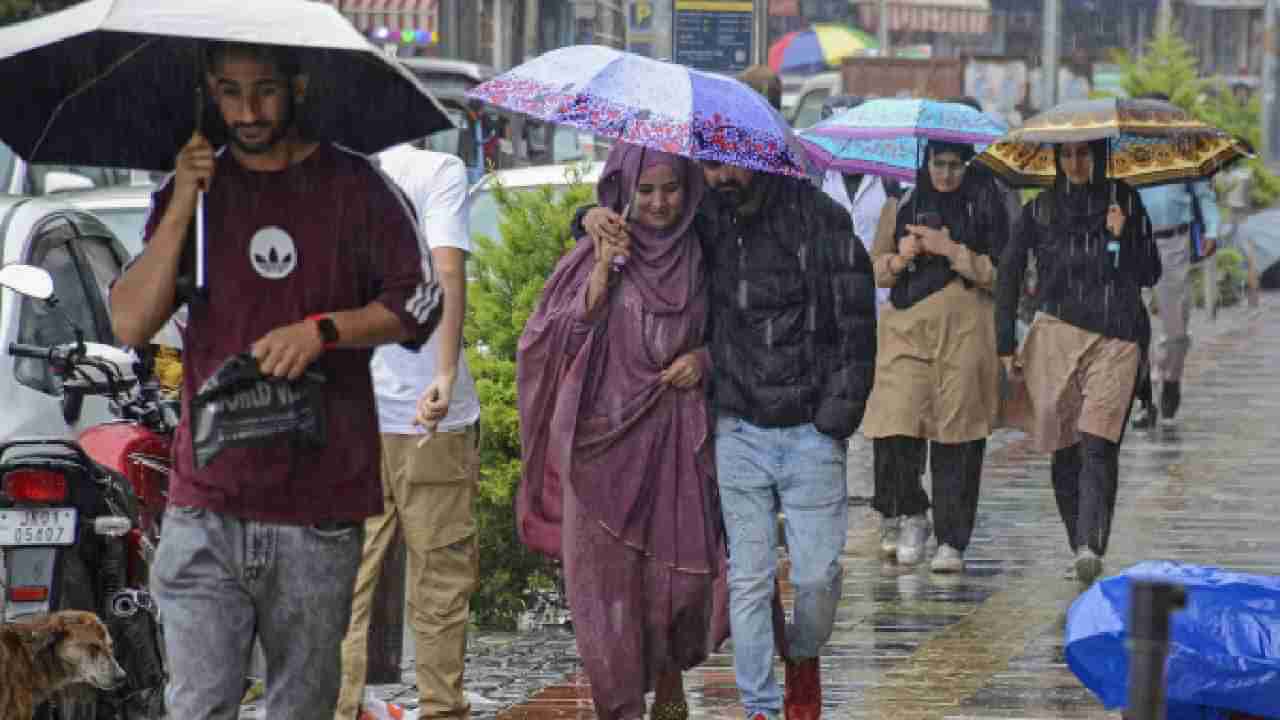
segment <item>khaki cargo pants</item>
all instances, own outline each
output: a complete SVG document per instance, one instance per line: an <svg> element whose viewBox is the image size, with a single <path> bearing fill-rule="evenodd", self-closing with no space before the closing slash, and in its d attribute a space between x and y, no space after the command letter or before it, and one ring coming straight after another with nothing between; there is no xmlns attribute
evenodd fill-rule
<svg viewBox="0 0 1280 720"><path fill-rule="evenodd" d="M367 638L374 591L384 557L399 525L408 548L409 613L415 634L416 668L421 717L469 717L470 709L462 690L470 596L477 584L479 558L473 505L479 477L479 441L477 424L460 431L438 433L418 449L419 436L382 434L382 472L385 512L366 521L363 557L356 581L349 629L342 646L343 679L335 720L354 720L364 693L367 666Z"/></svg>

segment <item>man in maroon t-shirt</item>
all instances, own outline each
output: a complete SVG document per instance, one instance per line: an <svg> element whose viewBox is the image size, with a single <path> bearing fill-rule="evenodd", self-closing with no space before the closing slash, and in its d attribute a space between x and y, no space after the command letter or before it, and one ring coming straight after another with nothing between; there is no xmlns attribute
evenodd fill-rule
<svg viewBox="0 0 1280 720"><path fill-rule="evenodd" d="M178 154L175 173L155 195L146 228L147 248L116 283L110 297L115 335L132 347L146 344L178 307L177 276L199 189L205 188L208 296L191 302L184 334L183 420L174 438L174 464L164 531L152 570L152 589L164 619L169 671L168 714L186 720L236 718L254 635L259 636L267 662L266 714L274 720L332 718L340 683L339 647L348 623L353 586L362 551L361 520L382 511L377 420L369 368L372 347L389 342L420 346L439 319L442 301L429 259L420 256L415 219L397 190L364 156L302 138L294 121L294 110L303 111L307 81L288 50L264 46L210 44L208 88L226 126L230 145L216 152L198 132ZM322 449L286 440L271 445L227 448L201 468L193 462L190 403L197 389L232 355L250 350L263 374L295 380L309 367L323 372L328 441Z"/></svg>

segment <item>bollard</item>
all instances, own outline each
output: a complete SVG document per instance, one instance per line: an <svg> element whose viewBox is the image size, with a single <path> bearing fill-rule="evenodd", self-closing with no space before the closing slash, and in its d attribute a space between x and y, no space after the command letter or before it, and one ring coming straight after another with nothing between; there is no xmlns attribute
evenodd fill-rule
<svg viewBox="0 0 1280 720"><path fill-rule="evenodd" d="M1186 599L1185 591L1180 585L1156 581L1133 580L1131 584L1130 599L1128 706L1124 716L1128 720L1164 720L1167 716L1165 702L1165 663L1168 651L1170 616L1173 611L1185 607Z"/></svg>

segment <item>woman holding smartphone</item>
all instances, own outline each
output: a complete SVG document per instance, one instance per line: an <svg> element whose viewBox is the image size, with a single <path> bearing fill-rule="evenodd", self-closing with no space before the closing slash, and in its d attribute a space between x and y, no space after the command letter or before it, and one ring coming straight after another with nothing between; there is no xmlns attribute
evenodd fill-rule
<svg viewBox="0 0 1280 720"><path fill-rule="evenodd" d="M932 468L934 522L938 549L931 566L934 573L964 572L964 557L974 526L986 440L996 426L999 409L999 365L996 353L993 294L998 258L1008 232L1008 218L991 179L966 171L974 153L973 146L932 141L927 144L915 188L899 202L890 199L883 210L872 255L877 284L891 289L889 305L879 317L875 382L863 423L864 434L873 440L875 483L874 507L882 516L882 553L904 565L921 561L929 532L929 499L920 483L927 454Z"/></svg>

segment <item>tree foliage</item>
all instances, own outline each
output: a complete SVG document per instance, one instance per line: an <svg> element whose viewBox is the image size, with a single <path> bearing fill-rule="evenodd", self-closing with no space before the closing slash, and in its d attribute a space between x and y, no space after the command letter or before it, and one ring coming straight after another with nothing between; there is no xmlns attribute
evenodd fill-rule
<svg viewBox="0 0 1280 720"><path fill-rule="evenodd" d="M1247 141L1255 148L1261 147L1261 106L1257 95L1247 100L1239 99L1221 79L1208 80L1201 77L1196 57L1190 45L1177 34L1165 33L1153 38L1143 56L1135 59L1123 51L1115 53L1114 60L1122 69L1121 85L1131 98L1148 93L1162 93L1170 97L1172 103L1201 119ZM1260 158L1247 161L1252 172L1251 201L1258 206L1268 205L1280 198L1280 179L1270 172Z"/></svg>
<svg viewBox="0 0 1280 720"><path fill-rule="evenodd" d="M531 590L549 589L553 584L549 562L522 546L516 532L514 502L521 475L520 433L516 399L515 352L523 327L540 297L544 283L571 242L569 228L576 209L592 199L592 187L581 182L581 170L573 170L567 191L554 191L550 188L519 192L499 186L492 189L500 211L499 239L476 235L469 283L466 335L471 343L467 358L476 380L482 411L481 480L477 503L480 545L481 581L472 605L478 624L513 629Z"/></svg>

